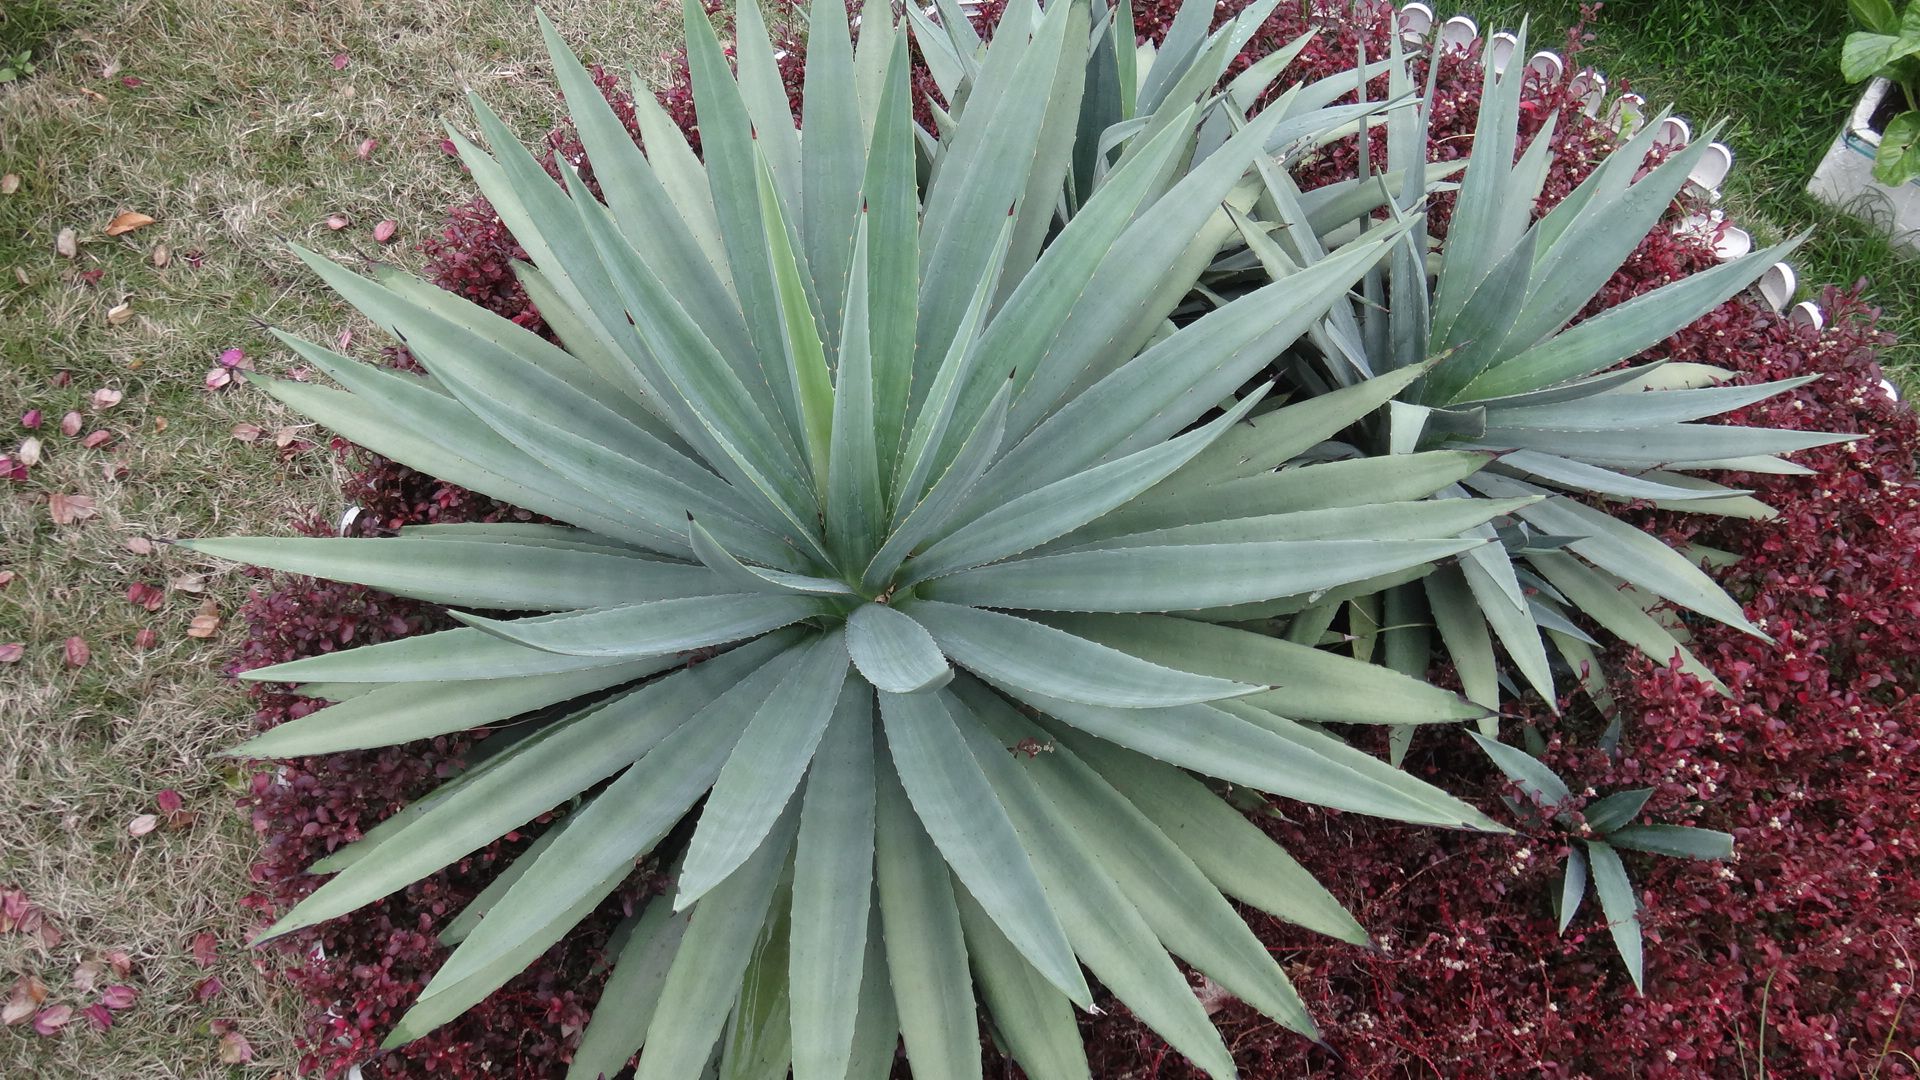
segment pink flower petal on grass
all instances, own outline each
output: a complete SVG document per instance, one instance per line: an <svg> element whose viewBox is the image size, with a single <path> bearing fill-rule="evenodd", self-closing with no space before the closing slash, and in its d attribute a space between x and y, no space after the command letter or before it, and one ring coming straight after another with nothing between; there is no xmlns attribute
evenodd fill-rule
<svg viewBox="0 0 1920 1080"><path fill-rule="evenodd" d="M86 666L90 659L90 650L84 638L77 636L66 638L64 645L64 650L67 663L73 667L78 668Z"/></svg>
<svg viewBox="0 0 1920 1080"><path fill-rule="evenodd" d="M31 429L38 429L43 424L43 415L41 409L29 409L22 415L21 422L22 426Z"/></svg>
<svg viewBox="0 0 1920 1080"><path fill-rule="evenodd" d="M329 228L334 231L338 231L347 228L351 223L347 217L339 214L333 214L327 218L326 223Z"/></svg>
<svg viewBox="0 0 1920 1080"><path fill-rule="evenodd" d="M110 1029L113 1023L112 1013L102 1004L97 1003L84 1008L80 1011L96 1029L102 1031Z"/></svg>
<svg viewBox="0 0 1920 1080"><path fill-rule="evenodd" d="M19 661L24 656L24 644L16 641L11 643L0 643L0 663L11 663Z"/></svg>
<svg viewBox="0 0 1920 1080"><path fill-rule="evenodd" d="M138 837L143 836L154 831L159 826L159 816L152 814L141 814L132 819L128 826L128 832L133 836Z"/></svg>
<svg viewBox="0 0 1920 1080"><path fill-rule="evenodd" d="M55 1005L43 1010L34 1018L33 1025L35 1031L42 1036L53 1035L72 1020L74 1012L68 1005Z"/></svg>
<svg viewBox="0 0 1920 1080"><path fill-rule="evenodd" d="M210 977L196 984L194 992L194 999L196 1003L204 1003L219 995L224 988L220 979L216 977Z"/></svg>
<svg viewBox="0 0 1920 1080"><path fill-rule="evenodd" d="M183 800L177 790L167 789L158 793L156 800L159 807L162 811L169 814L178 812L182 808Z"/></svg>
<svg viewBox="0 0 1920 1080"><path fill-rule="evenodd" d="M223 1064L244 1064L252 1060L253 1052L248 1040L238 1032L229 1031L221 1036L219 1046L219 1058Z"/></svg>
<svg viewBox="0 0 1920 1080"><path fill-rule="evenodd" d="M111 441L113 437L112 433L104 430L97 430L88 434L82 441L83 448L96 449Z"/></svg>
<svg viewBox="0 0 1920 1080"><path fill-rule="evenodd" d="M204 969L211 966L217 958L217 942L212 934L204 932L196 935L192 943L192 952L195 963Z"/></svg>
<svg viewBox="0 0 1920 1080"><path fill-rule="evenodd" d="M110 1009L119 1010L130 1008L135 1002L138 996L138 992L135 988L124 985L116 985L106 988L102 993L101 1004Z"/></svg>
<svg viewBox="0 0 1920 1080"><path fill-rule="evenodd" d="M63 418L60 425L61 433L69 437L73 437L79 434L84 422L82 415L76 411L69 411Z"/></svg>
<svg viewBox="0 0 1920 1080"><path fill-rule="evenodd" d="M373 230L373 236L376 241L383 244L390 242L394 237L397 230L397 223L391 219L385 219L378 223Z"/></svg>
<svg viewBox="0 0 1920 1080"><path fill-rule="evenodd" d="M336 54L331 61L333 67L336 71L342 70L349 65L350 57L346 52Z"/></svg>
<svg viewBox="0 0 1920 1080"><path fill-rule="evenodd" d="M358 156L363 159L369 159L374 149L378 146L379 140L375 138L369 138L362 141L359 145L357 149Z"/></svg>
<svg viewBox="0 0 1920 1080"><path fill-rule="evenodd" d="M109 388L101 388L94 391L91 397L91 403L93 410L97 411L110 408L120 403L124 398L124 393L120 390Z"/></svg>

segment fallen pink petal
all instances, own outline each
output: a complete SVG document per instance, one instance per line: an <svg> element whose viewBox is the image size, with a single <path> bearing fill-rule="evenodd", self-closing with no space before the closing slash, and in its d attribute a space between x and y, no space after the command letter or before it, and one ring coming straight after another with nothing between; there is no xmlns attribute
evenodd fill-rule
<svg viewBox="0 0 1920 1080"><path fill-rule="evenodd" d="M82 446L91 449L96 449L111 441L113 437L112 433L104 430L95 430L82 439Z"/></svg>
<svg viewBox="0 0 1920 1080"><path fill-rule="evenodd" d="M219 977L209 977L196 984L194 992L194 999L196 1003L204 1003L219 995L225 989Z"/></svg>
<svg viewBox="0 0 1920 1080"><path fill-rule="evenodd" d="M24 644L19 642L0 643L0 663L11 663L20 661L24 655Z"/></svg>
<svg viewBox="0 0 1920 1080"><path fill-rule="evenodd" d="M109 388L101 388L94 391L91 397L92 408L96 411L107 409L121 403L124 398L124 393L120 390Z"/></svg>
<svg viewBox="0 0 1920 1080"><path fill-rule="evenodd" d="M391 219L385 219L378 223L373 230L373 236L376 241L383 244L392 241L397 231L397 223Z"/></svg>
<svg viewBox="0 0 1920 1080"><path fill-rule="evenodd" d="M156 632L150 628L145 628L137 632L134 639L135 648L143 650L149 650L156 647L158 640Z"/></svg>
<svg viewBox="0 0 1920 1080"><path fill-rule="evenodd" d="M347 228L351 223L347 217L337 214L329 216L326 221L327 226L332 230L337 231Z"/></svg>
<svg viewBox="0 0 1920 1080"><path fill-rule="evenodd" d="M51 1036L70 1022L75 1011L67 1005L55 1005L40 1011L34 1018L33 1029L42 1036Z"/></svg>
<svg viewBox="0 0 1920 1080"><path fill-rule="evenodd" d="M137 1000L138 992L135 988L125 985L114 985L103 990L100 1003L110 1009L119 1010L130 1008Z"/></svg>
<svg viewBox="0 0 1920 1080"><path fill-rule="evenodd" d="M104 1004L96 1003L82 1009L81 1012L97 1030L105 1031L111 1028L113 1023L112 1014Z"/></svg>
<svg viewBox="0 0 1920 1080"><path fill-rule="evenodd" d="M176 813L182 809L183 801L178 791L174 789L167 789L158 793L155 800L162 811L169 814Z"/></svg>
<svg viewBox="0 0 1920 1080"><path fill-rule="evenodd" d="M37 429L41 427L43 422L43 415L40 409L35 408L27 411L22 415L21 422L22 426L31 429Z"/></svg>
<svg viewBox="0 0 1920 1080"><path fill-rule="evenodd" d="M69 437L78 436L85 422L82 414L76 411L70 411L64 415L60 424L60 429L63 434Z"/></svg>
<svg viewBox="0 0 1920 1080"><path fill-rule="evenodd" d="M347 67L350 61L350 57L346 52L336 54L331 61L333 67L336 71L341 70Z"/></svg>
<svg viewBox="0 0 1920 1080"><path fill-rule="evenodd" d="M357 151L359 157L363 159L369 159L374 149L378 146L379 140L375 138L369 138L362 141L359 145Z"/></svg>
<svg viewBox="0 0 1920 1080"><path fill-rule="evenodd" d="M90 659L90 650L84 638L77 636L73 636L66 639L64 646L65 657L68 664L73 667L78 668L85 667Z"/></svg>
<svg viewBox="0 0 1920 1080"><path fill-rule="evenodd" d="M212 934L203 932L199 934L194 938L191 946L193 958L196 964L202 968L210 967L214 963L217 956L217 942Z"/></svg>
<svg viewBox="0 0 1920 1080"><path fill-rule="evenodd" d="M143 814L137 816L130 821L127 828L130 835L137 837L144 836L154 831L159 826L159 816L152 814Z"/></svg>

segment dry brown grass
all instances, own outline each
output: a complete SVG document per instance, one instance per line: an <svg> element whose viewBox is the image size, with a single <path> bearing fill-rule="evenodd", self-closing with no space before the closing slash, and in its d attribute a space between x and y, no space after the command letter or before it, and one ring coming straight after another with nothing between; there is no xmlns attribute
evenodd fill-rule
<svg viewBox="0 0 1920 1080"><path fill-rule="evenodd" d="M381 257L407 264L444 207L472 194L458 166L438 149L441 116L462 117L461 87L471 83L523 133L542 133L557 113L529 7L495 1L432 6L372 0L85 0L78 28L59 38L35 77L0 89L0 171L22 178L18 192L0 196L0 453L37 434L46 457L27 483L0 486L0 567L18 575L0 595L0 643L23 642L25 658L0 667L0 888L21 887L64 935L51 949L18 933L0 935L0 977L39 977L57 1002L84 1006L98 997L70 989L77 964L117 949L131 954L140 1001L104 1033L79 1020L49 1038L24 1025L0 1030L0 1077L39 1080L293 1074L295 1006L241 946L250 921L238 907L256 844L215 751L238 740L249 726L246 703L219 673L239 638L231 621L205 642L184 635L203 596L173 590L154 614L126 601L126 587L210 569L164 547L142 556L127 549L132 538L283 531L294 514L338 511L338 476L324 448L280 456L268 440L242 444L229 431L238 422L271 429L294 420L244 387L208 393L201 379L222 350L238 346L269 373L288 365L252 317L326 340L353 323L279 245L290 238L336 255L376 252L371 226L392 217L400 233ZM587 57L655 72L678 15L673 3L612 4L562 0L544 6ZM127 827L165 788L179 790L198 821L134 838ZM250 1068L223 1066L210 1021L235 1020L256 1051ZM56 492L93 498L98 516L67 526L52 522L47 497ZM91 450L56 429L70 408L115 438ZM246 588L238 574L216 571L206 592L230 618ZM119 238L101 232L120 210L146 212L159 222ZM219 940L219 960L203 971L188 948L202 931ZM98 386L124 391L120 405L92 414L86 398ZM82 636L93 653L85 668L67 664L62 642ZM207 1004L193 1004L193 986L212 974L227 988ZM74 228L81 250L71 261L54 250L60 229ZM29 407L44 410L48 426L30 434L16 420ZM116 327L105 313L125 299L134 316ZM139 629L158 633L151 652L133 647ZM364 138L380 140L369 161L354 152ZM337 234L324 225L331 213L354 221ZM165 269L151 263L159 244L174 254Z"/></svg>

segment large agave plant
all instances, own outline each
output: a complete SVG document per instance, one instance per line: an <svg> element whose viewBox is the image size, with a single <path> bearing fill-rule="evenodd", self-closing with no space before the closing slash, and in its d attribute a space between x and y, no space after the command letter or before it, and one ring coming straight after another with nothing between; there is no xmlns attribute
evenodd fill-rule
<svg viewBox="0 0 1920 1080"><path fill-rule="evenodd" d="M1013 5L991 44L966 53L970 81L931 134L911 121L905 43L880 4L868 8L856 54L837 0L814 10L802 130L796 132L758 11L739 7L736 78L698 4L686 8L704 162L641 93L645 154L630 141L574 56L544 22L557 74L605 193L598 201L569 173L558 186L483 104L474 105L491 154L456 136L464 161L532 259L520 276L564 348L398 272L370 280L303 251L316 273L413 351L425 378L367 365L290 336L286 343L344 389L263 381L266 391L361 445L566 524L416 526L391 539L221 539L188 544L211 555L368 585L449 605L466 627L252 671L338 703L239 747L244 756L315 755L522 719L485 745L500 750L313 870L337 873L268 932L283 935L374 901L559 807L559 821L444 933L458 947L389 1039L400 1044L461 1013L540 955L649 857L672 869L674 888L633 917L571 1075L613 1074L639 1049L639 1077L883 1077L900 1035L918 1077L979 1077L975 984L1004 1043L1035 1078L1087 1077L1072 1010L1093 1002L1082 966L1188 1057L1221 1078L1234 1066L1172 955L1292 1029L1314 1031L1299 998L1225 897L1352 942L1366 936L1331 896L1215 793L1222 782L1341 809L1452 828L1495 829L1477 810L1346 745L1314 722L1413 724L1480 718L1484 708L1390 670L1180 613L1314 595L1488 546L1458 534L1537 499L1423 500L1483 464L1487 455L1443 449L1364 478L1337 466L1270 471L1376 409L1422 374L1418 365L1280 409L1244 389L1406 233L1389 229L1177 327L1168 321L1260 186L1268 142L1286 122L1304 139L1352 119L1272 111L1246 123L1212 95L1214 77L1179 78L1071 191L1075 214L1057 227L1076 152L1092 20L1085 0ZM1262 485L1257 505L1215 482L1245 475Z"/></svg>
<svg viewBox="0 0 1920 1080"><path fill-rule="evenodd" d="M1496 639L1521 677L1552 703L1555 696L1546 638L1578 669L1592 665L1591 641L1568 617L1577 610L1662 663L1677 661L1712 684L1718 681L1686 651L1684 627L1649 613L1664 601L1758 634L1732 600L1686 555L1566 492L1707 513L1764 516L1771 511L1745 493L1689 474L1694 471L1804 472L1778 455L1846 437L1693 422L1804 384L1808 378L1735 388L1712 385L1728 373L1695 365L1621 365L1721 304L1797 245L1796 239L1674 282L1569 327L1666 211L1713 133L1642 171L1661 124L1646 124L1538 221L1532 214L1550 167L1554 118L1521 150L1518 134L1523 65L1499 74L1488 59L1472 154L1457 185L1457 204L1445 243L1433 257L1416 209L1452 170L1427 165L1426 106L1386 115L1388 158L1378 176L1303 195L1279 170L1268 170L1264 204L1240 221L1249 251L1215 265L1218 278L1257 262L1269 277L1283 279L1383 230L1393 235L1394 253L1366 275L1359 297L1336 306L1311 335L1319 359L1298 366L1295 378L1315 389L1343 386L1430 363L1384 410L1316 454L1395 457L1441 448L1479 448L1500 455L1486 469L1440 489L1439 498L1551 497L1517 510L1506 526L1482 525L1467 533L1494 541L1415 583L1402 574L1329 597L1289 625L1295 639L1317 641L1342 601L1355 600L1357 624L1382 627L1388 663L1423 672L1435 627L1472 700L1493 707L1500 697ZM1388 64L1391 98L1414 91L1395 40Z"/></svg>

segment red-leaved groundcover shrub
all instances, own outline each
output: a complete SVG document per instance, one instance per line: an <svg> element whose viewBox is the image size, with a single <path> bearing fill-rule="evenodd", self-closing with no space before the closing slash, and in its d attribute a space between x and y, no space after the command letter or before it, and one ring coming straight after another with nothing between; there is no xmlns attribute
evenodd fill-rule
<svg viewBox="0 0 1920 1080"><path fill-rule="evenodd" d="M1604 657L1624 735L1615 754L1598 748L1608 718L1584 697L1514 711L1506 737L1530 724L1546 742L1545 760L1585 799L1639 786L1656 789L1641 820L1727 830L1736 837L1736 860L1717 865L1626 853L1647 928L1647 994L1636 995L1591 900L1562 938L1551 903L1569 836L1519 821L1500 803L1512 790L1458 731L1423 733L1407 765L1518 828L1512 837L1450 833L1283 803L1254 818L1306 864L1377 937L1377 951L1341 946L1251 912L1254 929L1281 958L1325 1034L1316 1046L1230 1000L1207 995L1245 1077L1462 1078L1911 1078L1920 1075L1920 1002L1911 1002L1920 932L1920 722L1910 690L1920 673L1920 485L1915 415L1883 394L1874 352L1887 343L1855 291L1827 293L1828 328L1819 335L1738 297L1647 355L1719 365L1746 383L1819 373L1821 380L1728 417L1727 422L1860 434L1860 439L1798 454L1813 476L1732 476L1780 511L1761 523L1636 509L1637 521L1670 539L1739 556L1718 575L1771 642L1694 620L1692 648L1734 688L1731 698L1618 647ZM447 954L434 937L543 827L539 821L378 903L284 939L283 974L309 1003L301 1067L332 1078L361 1063L368 1078L559 1078L604 981L606 934L662 882L646 865L583 926L473 1011L395 1052L377 1047ZM251 904L268 921L318 884L303 869L392 814L503 736L485 730L397 747L261 765L245 801L264 845ZM450 626L439 610L363 587L264 575L246 611L251 633L235 671ZM544 328L510 270L522 253L484 199L452 209L443 233L423 246L438 284L533 329ZM345 496L366 509L354 529L375 536L411 524L537 519L517 509L337 443L356 465ZM1385 54L1393 13L1383 4L1286 0L1237 64L1319 27L1288 78L1317 79ZM1110 999L1083 1021L1094 1078L1175 1079L1200 1075ZM1703 238L1652 232L1588 314L1714 263ZM1435 91L1433 158L1466 154L1481 82L1476 61L1446 58ZM1544 207L1565 195L1614 141L1607 127L1561 107ZM1353 175L1359 152L1353 139L1325 148L1298 171L1307 187ZM279 687L253 688L263 729L320 706ZM1524 123L1533 131L1568 98L1566 86L1531 86ZM1146 0L1134 8L1142 38L1164 36L1178 2ZM685 71L659 97L696 141ZM548 136L552 162L592 170L567 127ZM628 91L596 71L600 87L632 129ZM797 102L803 51L796 38L783 65ZM1449 206L1443 195L1431 209L1432 231L1444 237ZM999 5L987 4L976 18L988 30Z"/></svg>

